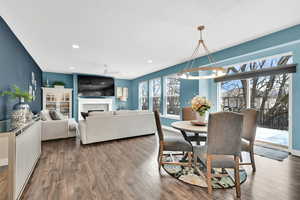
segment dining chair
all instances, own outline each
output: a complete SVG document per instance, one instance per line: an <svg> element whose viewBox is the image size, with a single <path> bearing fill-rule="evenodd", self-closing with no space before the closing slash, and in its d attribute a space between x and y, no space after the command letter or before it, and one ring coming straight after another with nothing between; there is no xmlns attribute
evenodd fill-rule
<svg viewBox="0 0 300 200"><path fill-rule="evenodd" d="M166 136L168 135L164 135L162 128L159 113L156 109L154 112L158 135L159 141L158 161L159 167L159 171L161 170L161 166L164 164L170 164L186 166L192 167L192 156L193 148L192 144L185 139L182 135L172 135ZM167 162L162 160L164 154L163 153L164 151L168 151L177 152L177 151L182 152L187 152L188 158L188 163L175 161L173 159L172 162ZM173 157L171 153L170 152L172 160L173 158Z"/></svg>
<svg viewBox="0 0 300 200"><path fill-rule="evenodd" d="M182 110L182 120L184 121L188 121L197 120L196 114L192 109L192 107L183 107ZM197 143L198 146L201 142L206 142L207 139L206 134L197 134L189 132L186 133L186 134L189 140L189 141L193 141Z"/></svg>
<svg viewBox="0 0 300 200"><path fill-rule="evenodd" d="M243 123L243 115L241 114L230 112L219 112L217 113L213 113L209 115L208 128L208 134L207 142L205 146L194 146L194 160L196 161L198 157L206 166L207 171L206 176L208 188L208 193L211 194L212 192L212 168L233 168L234 170L236 193L237 197L241 197L240 186L239 163L240 156L241 142L241 134Z"/></svg>
<svg viewBox="0 0 300 200"><path fill-rule="evenodd" d="M251 162L249 163L244 163L241 154L241 161L240 165L252 165L252 169L254 173L256 171L256 167L254 157L254 145L256 133L257 123L257 117L258 113L257 110L253 109L247 109L243 111L244 118L242 134L241 145L241 151L249 152Z"/></svg>

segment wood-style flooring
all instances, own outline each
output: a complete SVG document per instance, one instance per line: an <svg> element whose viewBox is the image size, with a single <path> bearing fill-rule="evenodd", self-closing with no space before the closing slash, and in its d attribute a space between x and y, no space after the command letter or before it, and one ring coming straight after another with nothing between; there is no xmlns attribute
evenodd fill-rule
<svg viewBox="0 0 300 200"><path fill-rule="evenodd" d="M8 196L8 167L6 166L2 166L4 167L0 167L0 200L7 200Z"/></svg>
<svg viewBox="0 0 300 200"><path fill-rule="evenodd" d="M155 135L147 136L109 142L87 145L81 145L79 141L73 138L71 139L44 142L42 146L42 156L22 196L22 200L90 200L94 199L101 200L172 200L193 200L220 199L224 200L235 199L235 189L218 190L214 190L212 197L207 194L207 190L199 187L189 185L181 182L171 177L162 170L162 177L158 172L156 159L157 153L157 143ZM248 179L241 185L242 195L242 199L265 200L300 200L300 158L291 156L282 162L256 156L257 172L253 174L250 166L245 166L248 173Z"/></svg>

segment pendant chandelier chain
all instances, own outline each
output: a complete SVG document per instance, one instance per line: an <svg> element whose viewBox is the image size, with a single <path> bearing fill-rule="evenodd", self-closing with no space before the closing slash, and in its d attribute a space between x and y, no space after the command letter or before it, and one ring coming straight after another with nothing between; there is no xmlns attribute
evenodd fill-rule
<svg viewBox="0 0 300 200"><path fill-rule="evenodd" d="M210 64L215 62L214 58L212 57L210 52L205 43L203 39L203 31L205 27L204 26L200 26L198 27L199 33L199 40L197 45L191 57L190 58L190 62L188 62L186 67L187 69L192 68L193 68L194 63L197 57L200 56L200 51L199 51L201 44L206 54L205 56L207 56Z"/></svg>
<svg viewBox="0 0 300 200"><path fill-rule="evenodd" d="M196 60L200 55L200 51L199 50L201 46L202 46L208 59L209 63L210 64L215 63L215 61L210 52L203 39L203 32L202 32L205 28L204 26L200 26L196 29L199 31L199 40L196 47L193 52L191 56L189 61L186 63L186 67L179 73L178 74L181 78L188 79L202 79L213 78L225 73L226 71L224 68L220 67L202 67L194 68L194 64ZM189 73L193 72L197 72L195 71L212 71L213 74L209 75L201 76L196 76Z"/></svg>

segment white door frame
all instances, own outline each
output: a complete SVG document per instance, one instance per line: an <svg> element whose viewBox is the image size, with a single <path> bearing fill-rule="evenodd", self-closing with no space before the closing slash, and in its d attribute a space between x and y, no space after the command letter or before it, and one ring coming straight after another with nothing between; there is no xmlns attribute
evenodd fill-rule
<svg viewBox="0 0 300 200"><path fill-rule="evenodd" d="M293 92L292 93L293 89L293 81L294 75L292 74L290 74L289 81L289 111L288 115L289 121L288 132L289 138L288 143L289 141L288 146L289 153L290 152L292 152L293 146L293 132L292 128L293 122Z"/></svg>

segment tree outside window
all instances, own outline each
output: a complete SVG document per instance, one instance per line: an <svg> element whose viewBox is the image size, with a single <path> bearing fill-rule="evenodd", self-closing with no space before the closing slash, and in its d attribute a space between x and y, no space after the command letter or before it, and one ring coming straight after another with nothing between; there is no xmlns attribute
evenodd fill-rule
<svg viewBox="0 0 300 200"><path fill-rule="evenodd" d="M142 110L149 110L148 92L148 82L146 81L142 82L140 82L139 85L139 109Z"/></svg>
<svg viewBox="0 0 300 200"><path fill-rule="evenodd" d="M221 83L221 109L224 111L229 111L240 112L247 108L254 108L259 111L258 124L261 127L278 129L283 130L288 130L288 126L289 90L289 74L281 74L279 75L275 75L250 78L252 79L227 81ZM279 65L290 64L292 60L291 56L280 56L280 57L264 59L259 61L255 61L240 65L237 65L229 68L229 73L236 73L257 70L270 67L274 67Z"/></svg>
<svg viewBox="0 0 300 200"><path fill-rule="evenodd" d="M173 75L174 76L169 76L165 77L165 90L166 100L165 104L166 112L167 115L174 115L179 116L180 114L180 79Z"/></svg>
<svg viewBox="0 0 300 200"><path fill-rule="evenodd" d="M150 91L151 107L153 111L158 110L160 113L161 96L161 78L157 78L157 79L150 80Z"/></svg>

